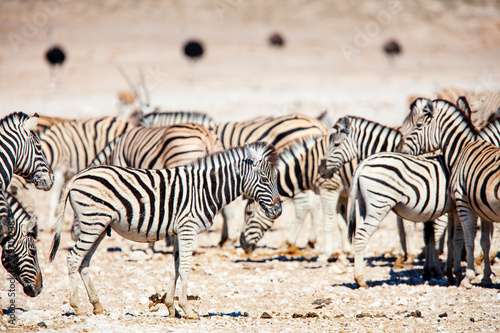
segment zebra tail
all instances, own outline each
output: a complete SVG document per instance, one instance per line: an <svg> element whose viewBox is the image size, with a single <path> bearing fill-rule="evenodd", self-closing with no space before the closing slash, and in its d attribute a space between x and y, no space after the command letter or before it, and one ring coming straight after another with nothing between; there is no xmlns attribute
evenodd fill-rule
<svg viewBox="0 0 500 333"><path fill-rule="evenodd" d="M62 195L57 207L56 212L57 220L52 228L52 232L55 233L49 256L49 262L53 261L58 250L60 243L60 238L62 227L62 223L66 207L69 192L71 188L72 183L75 178L74 178L68 182L65 187Z"/></svg>
<svg viewBox="0 0 500 333"><path fill-rule="evenodd" d="M351 184L349 197L348 204L348 234L349 240L352 244L353 239L356 229L356 197L358 185L358 180L359 178L355 171Z"/></svg>

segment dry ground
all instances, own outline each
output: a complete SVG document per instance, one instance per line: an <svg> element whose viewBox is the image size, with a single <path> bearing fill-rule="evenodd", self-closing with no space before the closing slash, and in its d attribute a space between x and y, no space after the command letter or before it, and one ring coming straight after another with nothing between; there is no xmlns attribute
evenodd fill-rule
<svg viewBox="0 0 500 333"><path fill-rule="evenodd" d="M432 96L439 87L456 86L476 91L500 89L500 7L496 1L459 2L455 1L274 1L211 0L207 1L33 1L7 0L0 3L0 116L16 110L55 116L78 118L115 114L118 90L130 89L115 67L122 65L134 81L138 81L137 69L141 67L145 73L153 104L169 110L198 110L207 112L220 121L247 119L260 115L277 115L298 112L314 116L327 109L332 119L347 114L362 116L388 125L399 125L407 111L407 97L414 95ZM91 273L107 315L75 318L68 303L66 253L71 244L69 233L64 233L61 248L54 263L49 264L47 259L52 236L47 222L48 198L47 193L36 193L40 228L39 255L44 276L44 292L35 299L28 298L18 289L15 297L17 323L0 327L9 331L126 332L154 331L183 332L298 332L363 331L370 332L494 332L500 330L500 265L494 265L493 288L476 285L471 291L447 286L445 280L421 281L422 263L418 261L413 269L395 270L393 264L399 249L394 216L389 216L371 240L366 251L367 265L366 273L372 288L360 291L354 287L352 262L347 268L334 259L324 267L314 261L322 246L321 236L316 250L303 249L306 231L299 241L300 253L285 254L278 248L285 238L293 212L286 205L285 212L251 257L245 256L239 248L216 248L221 224L218 219L211 232L202 235L189 283L189 294L195 296L191 303L201 316L201 320L169 319L164 306L150 308L148 297L165 291L171 257L169 248L160 245L151 260L133 261L123 252L128 243L115 235L103 241L92 262ZM51 41L59 43L67 49L68 61L52 78L42 55L48 44L47 32L50 28L52 32ZM196 63L189 63L182 57L180 46L189 37L201 38L206 44L206 56ZM390 63L381 51L382 42L394 36L403 44L404 54ZM276 29L284 34L288 45L282 50L269 49L264 40ZM7 305L7 274L3 273L2 291L3 307ZM81 283L80 295L89 315L91 308Z"/></svg>

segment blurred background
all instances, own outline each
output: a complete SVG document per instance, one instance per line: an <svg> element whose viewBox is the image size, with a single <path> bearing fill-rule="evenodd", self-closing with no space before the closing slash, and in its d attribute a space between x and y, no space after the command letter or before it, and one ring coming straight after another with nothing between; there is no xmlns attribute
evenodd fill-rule
<svg viewBox="0 0 500 333"><path fill-rule="evenodd" d="M135 98L132 86L146 86L152 108L157 106L162 110L195 110L209 113L218 121L246 119L261 115L278 115L298 112L314 116L326 110L333 119L346 114L357 115L389 125L399 125L408 110L408 101L414 96L434 97L439 88L454 87L476 91L500 91L500 1L434 1L428 0L348 1L192 0L188 1L78 0L2 0L0 4L0 116L19 110L53 116L80 118L118 114L128 98ZM45 53L55 45L63 51L64 60L50 64ZM196 47L192 58L186 55L184 49L188 41L199 41L202 53Z"/></svg>

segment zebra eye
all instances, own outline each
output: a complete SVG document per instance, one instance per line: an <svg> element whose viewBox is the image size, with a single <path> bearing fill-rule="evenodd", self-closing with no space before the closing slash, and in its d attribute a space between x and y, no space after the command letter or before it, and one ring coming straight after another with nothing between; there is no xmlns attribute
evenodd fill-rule
<svg viewBox="0 0 500 333"><path fill-rule="evenodd" d="M261 176L261 181L266 184L269 184L270 183L269 178L265 176Z"/></svg>

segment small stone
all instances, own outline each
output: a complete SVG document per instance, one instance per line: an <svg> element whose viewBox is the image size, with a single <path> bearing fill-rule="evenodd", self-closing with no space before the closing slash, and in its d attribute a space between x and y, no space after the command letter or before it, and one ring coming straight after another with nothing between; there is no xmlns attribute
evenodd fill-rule
<svg viewBox="0 0 500 333"><path fill-rule="evenodd" d="M442 313L437 316L440 318L447 317L448 316L446 312Z"/></svg>
<svg viewBox="0 0 500 333"><path fill-rule="evenodd" d="M41 328L47 328L47 326L45 322L42 321L38 323L37 326Z"/></svg>
<svg viewBox="0 0 500 333"><path fill-rule="evenodd" d="M266 319L271 319L272 317L269 313L265 312L263 312L263 315L262 313L261 318Z"/></svg>
<svg viewBox="0 0 500 333"><path fill-rule="evenodd" d="M475 320L472 316L470 319L471 322L475 322Z"/></svg>
<svg viewBox="0 0 500 333"><path fill-rule="evenodd" d="M294 313L293 315L292 313L292 318L301 318L304 316L302 314Z"/></svg>

